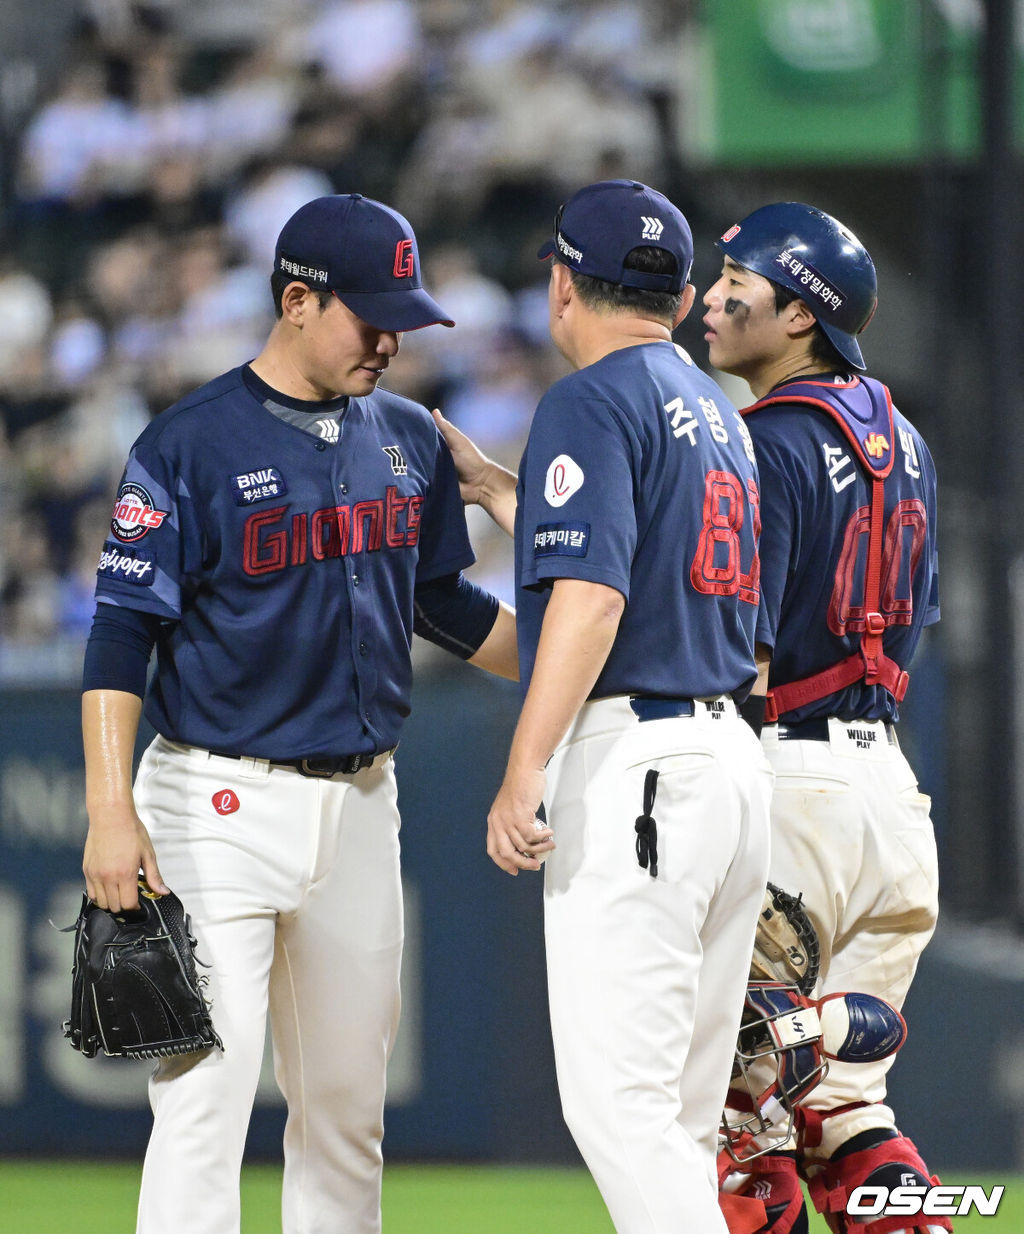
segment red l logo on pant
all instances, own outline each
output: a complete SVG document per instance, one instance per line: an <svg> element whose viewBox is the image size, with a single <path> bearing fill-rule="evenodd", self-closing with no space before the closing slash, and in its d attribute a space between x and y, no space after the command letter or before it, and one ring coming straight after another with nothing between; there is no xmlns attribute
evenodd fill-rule
<svg viewBox="0 0 1024 1234"><path fill-rule="evenodd" d="M213 795L212 800L212 804L219 815L228 815L234 813L241 807L237 796L234 791L227 789L225 790L220 790Z"/></svg>

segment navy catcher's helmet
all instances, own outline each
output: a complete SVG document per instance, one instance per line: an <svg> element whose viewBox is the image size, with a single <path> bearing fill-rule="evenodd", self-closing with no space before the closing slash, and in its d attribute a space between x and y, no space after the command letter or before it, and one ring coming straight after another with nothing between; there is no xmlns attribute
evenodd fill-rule
<svg viewBox="0 0 1024 1234"><path fill-rule="evenodd" d="M832 216L803 203L785 202L761 207L724 233L716 246L739 265L793 291L806 304L837 351L858 370L866 367L855 336L864 331L877 306L877 281L872 259L857 237Z"/></svg>

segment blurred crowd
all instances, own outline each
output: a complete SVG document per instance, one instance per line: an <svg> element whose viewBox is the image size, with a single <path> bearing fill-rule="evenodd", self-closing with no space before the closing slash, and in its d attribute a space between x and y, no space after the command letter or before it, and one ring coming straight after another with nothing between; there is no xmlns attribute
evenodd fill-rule
<svg viewBox="0 0 1024 1234"><path fill-rule="evenodd" d="M0 680L75 675L92 616L94 572L124 457L146 421L189 389L256 354L272 321L269 276L276 233L296 207L320 193L356 191L386 200L407 214L418 232L427 286L458 322L456 330L406 335L388 387L444 410L490 452L514 467L538 394L565 369L547 341L546 271L535 259L558 201L587 180L618 175L664 180L665 151L673 147L679 56L688 7L676 0L210 0L201 6L182 0L85 0L18 125L6 178L0 275ZM484 582L509 594L508 557L483 520L473 522Z"/></svg>

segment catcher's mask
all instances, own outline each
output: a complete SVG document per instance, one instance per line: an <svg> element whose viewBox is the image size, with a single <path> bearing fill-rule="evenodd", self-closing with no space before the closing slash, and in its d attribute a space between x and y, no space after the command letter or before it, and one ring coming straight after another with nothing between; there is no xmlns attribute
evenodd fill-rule
<svg viewBox="0 0 1024 1234"><path fill-rule="evenodd" d="M721 1134L725 1149L738 1164L782 1148L794 1133L797 1103L823 1079L829 1066L823 1051L821 1022L816 1008L795 986L779 982L753 981L748 984Z"/></svg>

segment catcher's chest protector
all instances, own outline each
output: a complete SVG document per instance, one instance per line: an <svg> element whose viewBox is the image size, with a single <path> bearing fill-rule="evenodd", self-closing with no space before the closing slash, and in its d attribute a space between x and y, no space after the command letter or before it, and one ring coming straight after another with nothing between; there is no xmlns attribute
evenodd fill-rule
<svg viewBox="0 0 1024 1234"><path fill-rule="evenodd" d="M788 711L807 705L859 680L883 685L899 703L906 694L909 677L896 661L883 654L882 641L887 622L880 612L883 568L885 481L892 472L894 457L894 430L892 401L889 389L875 379L856 377L840 386L831 381L796 381L740 411L746 417L767 406L802 404L826 413L840 429L871 483L871 500L867 521L868 547L864 587L865 627L859 651L818 674L775 686L768 691L765 720L772 723Z"/></svg>

